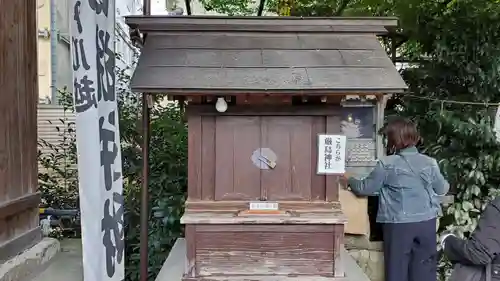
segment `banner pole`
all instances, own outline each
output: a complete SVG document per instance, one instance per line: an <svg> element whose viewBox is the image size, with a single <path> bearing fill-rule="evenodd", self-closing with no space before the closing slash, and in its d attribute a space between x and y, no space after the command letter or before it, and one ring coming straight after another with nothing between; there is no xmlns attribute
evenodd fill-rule
<svg viewBox="0 0 500 281"><path fill-rule="evenodd" d="M149 210L149 156L150 130L150 112L148 102L148 93L142 93L142 118L143 142L142 151L143 165L141 198L140 243L140 281L148 281L148 269L149 265L148 254L148 232ZM150 0L143 0L143 15L147 16L151 14L151 5Z"/></svg>

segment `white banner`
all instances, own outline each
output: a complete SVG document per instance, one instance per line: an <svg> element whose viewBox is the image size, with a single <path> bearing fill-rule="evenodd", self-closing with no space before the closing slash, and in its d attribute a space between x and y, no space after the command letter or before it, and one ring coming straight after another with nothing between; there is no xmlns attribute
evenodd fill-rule
<svg viewBox="0 0 500 281"><path fill-rule="evenodd" d="M115 90L115 56L114 52L115 28L115 0L70 0L71 47L73 71L73 90L76 118L77 151L83 252L84 281L124 281L124 268L123 187L122 169L117 101Z"/></svg>

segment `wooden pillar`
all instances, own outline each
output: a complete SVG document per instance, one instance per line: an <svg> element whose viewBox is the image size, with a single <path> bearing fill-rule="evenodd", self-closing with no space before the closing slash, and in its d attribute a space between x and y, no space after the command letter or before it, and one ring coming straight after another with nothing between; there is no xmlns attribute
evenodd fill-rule
<svg viewBox="0 0 500 281"><path fill-rule="evenodd" d="M0 96L0 263L16 255L40 241L41 233L38 223L38 207L40 199L37 189L37 105L38 98L37 69L37 20L36 0L0 0L0 87L1 91Z"/></svg>

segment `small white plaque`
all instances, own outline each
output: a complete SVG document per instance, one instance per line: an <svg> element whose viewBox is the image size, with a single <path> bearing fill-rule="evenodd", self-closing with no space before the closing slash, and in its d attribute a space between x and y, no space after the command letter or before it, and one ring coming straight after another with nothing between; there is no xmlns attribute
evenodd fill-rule
<svg viewBox="0 0 500 281"><path fill-rule="evenodd" d="M330 135L322 134L318 136L318 153L317 174L344 174L346 166L346 136L342 135Z"/></svg>
<svg viewBox="0 0 500 281"><path fill-rule="evenodd" d="M279 210L279 204L276 202L265 202L257 201L255 202L250 202L249 205L249 210L260 210L271 211L275 211Z"/></svg>

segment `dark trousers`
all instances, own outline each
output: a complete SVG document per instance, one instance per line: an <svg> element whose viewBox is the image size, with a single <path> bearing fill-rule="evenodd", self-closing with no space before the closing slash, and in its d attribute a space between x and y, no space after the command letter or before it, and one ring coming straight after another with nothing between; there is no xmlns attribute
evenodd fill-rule
<svg viewBox="0 0 500 281"><path fill-rule="evenodd" d="M385 281L436 281L437 277L437 258L436 235L436 219L426 221L411 223L389 223L383 224L384 250L385 276Z"/></svg>

